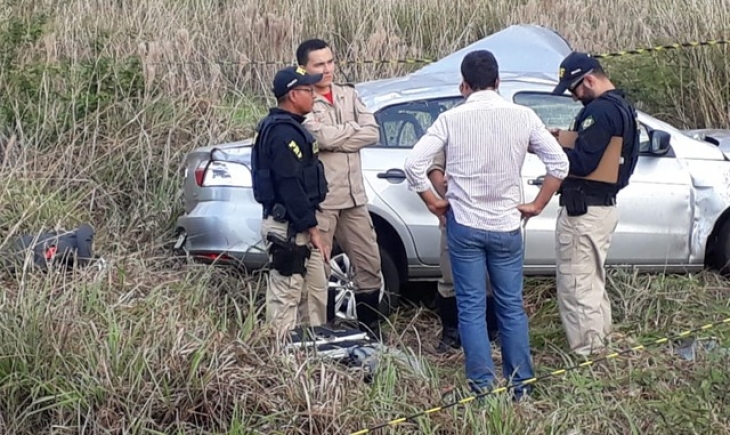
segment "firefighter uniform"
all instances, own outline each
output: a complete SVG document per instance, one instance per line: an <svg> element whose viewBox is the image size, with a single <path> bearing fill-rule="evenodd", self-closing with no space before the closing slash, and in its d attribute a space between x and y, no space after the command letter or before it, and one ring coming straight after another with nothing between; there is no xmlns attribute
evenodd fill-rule
<svg viewBox="0 0 730 435"><path fill-rule="evenodd" d="M317 215L318 227L323 237L331 247L334 238L349 258L354 272L355 294L358 321L370 332L379 334L380 313L378 309L380 291L383 284L381 273L381 258L372 219L367 208L368 199L366 195L359 150L363 147L376 144L379 139L379 129L373 114L366 108L353 87L333 83L331 87L332 93L332 102L320 95L316 96L313 111L307 115L304 125L316 139L320 148L320 157L325 169L329 192ZM325 271L329 278L331 271L330 264L325 264Z"/></svg>

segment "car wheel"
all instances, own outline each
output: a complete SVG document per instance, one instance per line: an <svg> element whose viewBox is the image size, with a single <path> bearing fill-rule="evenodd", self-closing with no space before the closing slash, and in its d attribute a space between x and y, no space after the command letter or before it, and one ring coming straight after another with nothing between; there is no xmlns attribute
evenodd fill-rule
<svg viewBox="0 0 730 435"><path fill-rule="evenodd" d="M336 244L330 260L331 270L329 280L327 317L330 322L337 318L341 320L357 320L354 295L356 287L354 281L354 274L349 257ZM399 302L400 292L400 281L395 263L387 252L380 247L381 265L381 276L383 284L380 290L379 299L379 310L383 316L389 316Z"/></svg>
<svg viewBox="0 0 730 435"><path fill-rule="evenodd" d="M723 226L716 240L714 241L712 249L710 253L709 263L710 267L725 277L730 277L730 219L723 224Z"/></svg>

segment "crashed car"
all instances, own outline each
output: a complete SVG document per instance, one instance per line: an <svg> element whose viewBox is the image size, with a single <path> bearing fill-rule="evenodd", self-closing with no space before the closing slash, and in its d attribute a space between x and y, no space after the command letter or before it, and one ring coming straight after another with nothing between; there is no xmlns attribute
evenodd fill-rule
<svg viewBox="0 0 730 435"><path fill-rule="evenodd" d="M551 95L561 60L573 50L565 39L550 29L534 25L515 25L486 37L438 61L402 77L358 83L356 87L365 103L373 112L381 130L379 142L360 151L370 210L378 237L384 281L381 309L386 314L397 305L402 285L407 282L440 279L438 219L430 213L417 194L408 190L403 164L412 147L438 115L460 103L460 63L465 54L476 49L490 49L495 55L500 65L500 94L505 98L533 109L549 128L567 128L582 106L568 95ZM723 269L730 257L730 160L717 145L689 135L641 111L641 154L630 184L617 197L620 218L606 259L609 265L631 265L640 271L679 272L697 271L704 268ZM250 164L251 139L197 148L187 155L184 183L185 213L177 219L177 248L196 258L243 265L254 270L267 264L260 235L261 207L252 196ZM539 216L529 220L525 228L525 273L531 275L555 273L555 228L559 202L556 196ZM330 282L330 316L354 317L352 271L348 257L335 245ZM536 155L528 154L522 170L523 194L526 202L536 197L546 169Z"/></svg>
<svg viewBox="0 0 730 435"><path fill-rule="evenodd" d="M684 133L691 137L708 142L715 145L726 154L730 153L730 129L713 129L693 129L683 130Z"/></svg>

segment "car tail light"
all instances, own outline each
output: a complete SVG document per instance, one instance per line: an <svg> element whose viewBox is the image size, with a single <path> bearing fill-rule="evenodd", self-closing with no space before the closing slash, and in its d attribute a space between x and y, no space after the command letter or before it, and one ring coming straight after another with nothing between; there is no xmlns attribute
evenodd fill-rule
<svg viewBox="0 0 730 435"><path fill-rule="evenodd" d="M206 168L209 162L207 161L203 161L196 167L194 173L195 181L197 185L202 187L203 183L204 176Z"/></svg>
<svg viewBox="0 0 730 435"><path fill-rule="evenodd" d="M252 187L252 178L250 169L245 164L219 161L204 161L199 164L195 171L195 180L197 185L203 187L219 186L238 187Z"/></svg>

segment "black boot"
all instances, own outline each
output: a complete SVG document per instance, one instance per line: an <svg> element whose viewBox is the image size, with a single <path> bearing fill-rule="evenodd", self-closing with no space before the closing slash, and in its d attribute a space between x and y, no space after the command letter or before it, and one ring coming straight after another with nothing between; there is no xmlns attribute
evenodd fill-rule
<svg viewBox="0 0 730 435"><path fill-rule="evenodd" d="M445 353L451 350L461 348L461 343L458 328L458 311L455 297L445 298L439 294L436 298L442 325L442 332L440 340L436 350L439 353Z"/></svg>
<svg viewBox="0 0 730 435"><path fill-rule="evenodd" d="M381 314L379 310L379 291L373 291L371 292L359 292L355 294L356 310L358 321L358 328L362 331L368 333L372 339L380 341L383 339L380 328Z"/></svg>
<svg viewBox="0 0 730 435"><path fill-rule="evenodd" d="M487 296L487 306L486 315L488 334L490 342L494 342L498 340L499 336L499 331L497 317L497 311L495 298L492 296Z"/></svg>

